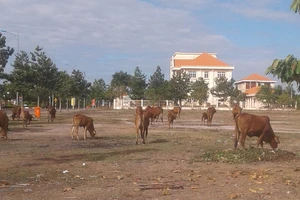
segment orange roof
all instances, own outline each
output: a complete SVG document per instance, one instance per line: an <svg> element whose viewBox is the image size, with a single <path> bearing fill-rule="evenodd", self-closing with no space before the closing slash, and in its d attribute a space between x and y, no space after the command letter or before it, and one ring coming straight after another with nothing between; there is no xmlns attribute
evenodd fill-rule
<svg viewBox="0 0 300 200"><path fill-rule="evenodd" d="M253 87L249 89L245 92L247 95L254 95L258 92L260 91L261 87L262 86L256 86L258 87Z"/></svg>
<svg viewBox="0 0 300 200"><path fill-rule="evenodd" d="M272 81L272 80L266 77L262 76L258 74L252 74L242 79L241 80L241 81L245 80L249 80L248 81L250 80L257 81Z"/></svg>
<svg viewBox="0 0 300 200"><path fill-rule="evenodd" d="M207 53L203 53L194 59L175 59L174 62L174 67L189 66L228 66L227 64L216 58Z"/></svg>

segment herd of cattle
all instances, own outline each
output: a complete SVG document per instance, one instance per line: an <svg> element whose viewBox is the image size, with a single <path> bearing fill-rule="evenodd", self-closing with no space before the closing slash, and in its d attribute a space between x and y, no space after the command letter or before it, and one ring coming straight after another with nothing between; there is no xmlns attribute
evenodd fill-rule
<svg viewBox="0 0 300 200"><path fill-rule="evenodd" d="M261 146L263 149L263 142L270 144L274 151L278 148L279 138L275 135L270 123L270 120L268 116L260 116L242 112L242 108L235 104L232 109L233 119L235 123L235 131L234 148L236 149L239 143L245 150L245 140L247 136L251 137L255 136L258 137L257 142L257 147ZM144 109L140 106L136 107L135 115L136 145L140 136L144 145L148 134L148 127L155 121L161 120L163 123L163 108L156 106L154 107L148 106ZM71 130L71 138L74 139L74 134L79 141L79 136L78 131L80 126L84 128L84 141L87 137L87 130L94 139L96 132L92 118L81 114L77 114L73 116L73 122ZM12 119L14 120L17 118L23 122L23 128L29 124L33 117L24 107L17 106L12 109ZM0 123L2 138L7 139L7 133L9 130L8 126L9 122L9 118L4 110L0 110ZM180 118L181 111L181 107L178 106L168 111L167 117L169 129L173 127L173 123L176 118ZM206 120L207 126L212 126L212 119L217 110L213 107L209 107L206 111L203 112L201 120L204 124ZM53 121L56 114L56 110L54 106L47 107L48 115L48 123Z"/></svg>

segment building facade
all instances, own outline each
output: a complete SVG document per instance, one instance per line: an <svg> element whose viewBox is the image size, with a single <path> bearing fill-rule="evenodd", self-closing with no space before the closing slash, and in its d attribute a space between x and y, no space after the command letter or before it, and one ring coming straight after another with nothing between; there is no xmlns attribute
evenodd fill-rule
<svg viewBox="0 0 300 200"><path fill-rule="evenodd" d="M237 88L238 89L244 93L246 93L246 98L245 102L241 105L243 108L250 109L259 109L264 107L265 106L264 102L263 102L256 100L255 96L257 92L259 92L260 89L262 85L266 85L272 87L270 88L275 88L275 83L277 82L265 77L258 74L252 74L240 80L235 82L235 84Z"/></svg>
<svg viewBox="0 0 300 200"><path fill-rule="evenodd" d="M232 77L232 73L234 66L229 65L218 59L216 53L192 53L176 52L172 57L170 63L170 79L175 72L187 72L191 78L191 82L195 82L199 77L202 77L208 85L209 90L215 86L215 79L221 77L226 77L229 81ZM217 97L215 97L209 93L209 96L207 102L210 106L211 105L218 107L219 101Z"/></svg>

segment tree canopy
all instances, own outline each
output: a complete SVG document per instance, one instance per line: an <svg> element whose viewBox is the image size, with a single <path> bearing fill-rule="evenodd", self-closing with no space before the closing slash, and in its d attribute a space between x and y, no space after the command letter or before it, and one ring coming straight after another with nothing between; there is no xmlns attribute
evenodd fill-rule
<svg viewBox="0 0 300 200"><path fill-rule="evenodd" d="M293 0L291 4L290 8L293 12L298 13L300 14L300 0Z"/></svg>
<svg viewBox="0 0 300 200"><path fill-rule="evenodd" d="M2 74L7 63L10 56L14 53L14 49L9 47L10 46L6 46L6 37L4 36L0 33L0 74Z"/></svg>

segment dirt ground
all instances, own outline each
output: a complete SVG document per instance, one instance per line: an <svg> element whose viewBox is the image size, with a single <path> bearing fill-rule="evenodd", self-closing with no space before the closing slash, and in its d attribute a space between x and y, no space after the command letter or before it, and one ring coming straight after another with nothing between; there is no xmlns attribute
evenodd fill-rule
<svg viewBox="0 0 300 200"><path fill-rule="evenodd" d="M140 200L149 199L158 200L165 199L176 200L187 199L191 200L206 199L245 199L249 200L266 199L300 199L300 136L299 111L247 111L256 114L270 116L272 126L276 135L280 137L279 149L285 154L271 152L271 148L269 144L264 144L265 150L254 161L228 162L220 155L219 161L205 159L204 155L214 152L229 153L235 161L239 161L233 149L233 120L230 111L217 111L214 117L212 127L205 127L201 122L202 110L183 110L181 117L175 120L173 129L168 129L165 110L164 117L164 122L156 122L149 127L149 134L145 145L135 145L134 110L73 110L58 112L55 122L48 124L44 110L40 119L35 119L27 128L23 128L21 122L10 120L10 131L7 141L0 139L0 199L44 200L51 199L95 199L114 200L133 199ZM94 118L97 139L91 139L89 134L87 140L83 140L83 128L80 129L80 140L71 140L70 133L72 116L76 113L82 113ZM258 150L250 146L255 146L256 138L246 138L247 151ZM267 159L266 155L274 155Z"/></svg>

